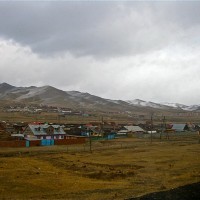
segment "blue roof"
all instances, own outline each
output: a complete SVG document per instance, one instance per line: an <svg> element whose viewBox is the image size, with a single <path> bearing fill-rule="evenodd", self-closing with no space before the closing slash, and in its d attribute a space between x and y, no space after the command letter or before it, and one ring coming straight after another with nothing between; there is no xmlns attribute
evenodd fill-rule
<svg viewBox="0 0 200 200"><path fill-rule="evenodd" d="M173 124L172 130L173 129L175 129L177 131L184 131L186 124Z"/></svg>

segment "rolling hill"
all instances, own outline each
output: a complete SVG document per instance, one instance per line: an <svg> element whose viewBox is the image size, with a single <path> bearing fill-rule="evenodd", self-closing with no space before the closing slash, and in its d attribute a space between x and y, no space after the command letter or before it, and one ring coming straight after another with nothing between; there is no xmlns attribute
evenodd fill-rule
<svg viewBox="0 0 200 200"><path fill-rule="evenodd" d="M84 93L77 91L65 91L49 86L35 87L37 86L23 87L17 87L10 85L7 83L2 83L0 86L0 101L9 102L10 104L14 103L37 104L41 104L61 107L65 107L74 109L91 110L103 110L128 111L126 110L135 111L140 111L145 109L156 110L178 110L191 111L198 110L200 107L199 105L189 106L184 105L176 103L177 104L167 103L157 103L144 101L139 99L123 101L121 100L114 100L102 98L88 93Z"/></svg>

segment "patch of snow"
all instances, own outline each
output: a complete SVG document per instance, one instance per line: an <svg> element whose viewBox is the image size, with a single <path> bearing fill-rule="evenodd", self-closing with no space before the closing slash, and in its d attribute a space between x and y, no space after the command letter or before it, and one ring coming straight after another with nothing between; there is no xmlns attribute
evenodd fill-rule
<svg viewBox="0 0 200 200"><path fill-rule="evenodd" d="M120 104L118 100L113 100L107 99L107 101L112 103L119 104Z"/></svg>
<svg viewBox="0 0 200 200"><path fill-rule="evenodd" d="M200 105L193 105L183 108L182 109L186 111L194 111L198 109L199 109Z"/></svg>
<svg viewBox="0 0 200 200"><path fill-rule="evenodd" d="M20 96L18 99L18 100L30 98L41 94L45 92L46 89L47 91L48 87L49 86L42 86L44 87L32 88L27 89L28 91L28 93Z"/></svg>
<svg viewBox="0 0 200 200"><path fill-rule="evenodd" d="M200 105L192 105L190 106L182 104L176 103L165 103L167 102L161 104L165 105L170 106L177 109L178 108L179 108L186 111L193 111L197 110L200 106Z"/></svg>
<svg viewBox="0 0 200 200"><path fill-rule="evenodd" d="M164 107L160 104L155 103L151 102L144 101L139 99L134 99L136 100L131 100L125 101L128 103L132 105L144 107L161 108L162 108Z"/></svg>

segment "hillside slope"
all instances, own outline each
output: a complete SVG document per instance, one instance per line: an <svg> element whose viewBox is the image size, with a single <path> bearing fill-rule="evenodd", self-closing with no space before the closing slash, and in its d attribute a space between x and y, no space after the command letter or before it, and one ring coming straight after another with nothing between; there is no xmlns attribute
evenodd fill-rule
<svg viewBox="0 0 200 200"><path fill-rule="evenodd" d="M145 109L146 111L163 110L171 110L169 111L180 110L191 111L198 110L200 107L199 105L188 106L176 103L177 104L167 103L157 103L144 101L139 99L123 101L121 100L114 100L102 98L88 93L84 93L77 91L63 91L59 89L46 85L48 86L37 87L33 86L27 87L17 87L10 85L6 83L2 83L0 86L0 100L5 102L14 103L37 104L42 104L61 107L66 107L74 109L90 110L121 111L141 111Z"/></svg>

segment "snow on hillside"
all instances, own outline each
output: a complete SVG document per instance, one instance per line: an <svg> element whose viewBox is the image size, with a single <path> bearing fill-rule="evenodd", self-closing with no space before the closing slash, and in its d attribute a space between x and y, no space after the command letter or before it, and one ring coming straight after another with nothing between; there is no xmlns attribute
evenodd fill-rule
<svg viewBox="0 0 200 200"><path fill-rule="evenodd" d="M171 103L163 102L165 103L161 103L161 104L172 107L177 108L185 108L189 106L187 106L182 104L176 103Z"/></svg>
<svg viewBox="0 0 200 200"><path fill-rule="evenodd" d="M145 101L138 99L134 99L136 100L127 100L126 102L133 105L144 106L146 106L147 101L146 103Z"/></svg>
<svg viewBox="0 0 200 200"><path fill-rule="evenodd" d="M134 99L136 100L131 100L125 101L128 103L132 105L144 107L148 107L155 108L164 109L168 108L177 109L181 109L187 111L192 111L196 110L200 108L200 105L194 105L188 106L183 104L175 103L166 103L168 102L161 103L157 103L144 101L139 99Z"/></svg>
<svg viewBox="0 0 200 200"><path fill-rule="evenodd" d="M83 93L76 91L67 91L65 92L73 97L82 97L83 95Z"/></svg>
<svg viewBox="0 0 200 200"><path fill-rule="evenodd" d="M198 105L194 105L188 106L183 104L175 103L166 103L166 102L161 104L165 105L178 109L178 108L186 111L192 111L197 110L200 106Z"/></svg>
<svg viewBox="0 0 200 200"><path fill-rule="evenodd" d="M18 99L18 100L30 98L41 94L45 92L49 87L50 86L42 86L44 87L40 87L32 88L34 87L30 88L27 88L27 93L23 95L21 95Z"/></svg>
<svg viewBox="0 0 200 200"><path fill-rule="evenodd" d="M136 100L131 100L125 101L128 103L132 105L144 107L161 108L159 109L162 109L166 107L166 106L159 104L151 102L144 101L139 99L134 99Z"/></svg>
<svg viewBox="0 0 200 200"><path fill-rule="evenodd" d="M156 103L148 101L140 100L141 99L130 100L124 101L120 100L104 99L104 98L89 94L90 93L84 93L77 91L63 91L58 89L51 86L35 87L36 86L26 87L17 87L10 85L6 83L2 83L1 85L0 83L0 99L10 99L14 98L15 100L19 100L28 99L33 97L39 98L47 103L47 99L50 102L55 101L59 102L63 101L63 105L67 102L69 102L83 105L83 103L85 107L87 105L94 106L103 105L107 105L110 107L123 106L123 108L127 106L130 108L130 106L147 107L158 109L173 109L189 111L199 111L200 109L200 105L190 105L190 106L182 104L176 103L166 103L168 102L160 103Z"/></svg>
<svg viewBox="0 0 200 200"><path fill-rule="evenodd" d="M117 100L115 100L107 99L107 101L112 103L119 104L121 103Z"/></svg>
<svg viewBox="0 0 200 200"><path fill-rule="evenodd" d="M82 101L88 100L91 102L89 103L96 104L105 105L109 103L112 103L119 104L118 100L114 100L106 99L93 95L92 95L88 93L82 93L78 91L66 91L66 93L70 95L70 98L75 100Z"/></svg>
<svg viewBox="0 0 200 200"><path fill-rule="evenodd" d="M84 99L82 98L90 100L97 99L95 98L102 99L100 97L92 95L88 93L84 93L77 91L67 91L66 93L70 95L70 98L77 98Z"/></svg>

